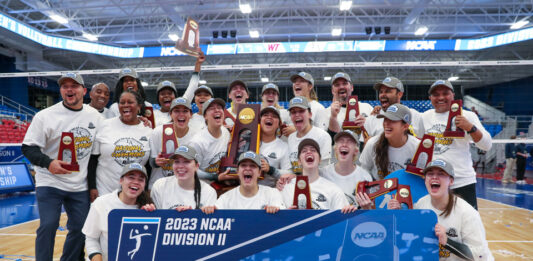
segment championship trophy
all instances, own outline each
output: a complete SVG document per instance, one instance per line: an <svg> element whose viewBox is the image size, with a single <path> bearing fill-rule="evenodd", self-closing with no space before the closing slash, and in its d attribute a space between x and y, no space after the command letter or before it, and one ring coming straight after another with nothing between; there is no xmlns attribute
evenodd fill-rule
<svg viewBox="0 0 533 261"><path fill-rule="evenodd" d="M152 129L155 128L155 121L154 116L153 107L146 106L145 109L144 116L151 122L152 128Z"/></svg>
<svg viewBox="0 0 533 261"><path fill-rule="evenodd" d="M293 204L295 206L297 206L297 209L312 209L309 181L307 176L301 176L301 175L296 177L296 181L295 186Z"/></svg>
<svg viewBox="0 0 533 261"><path fill-rule="evenodd" d="M465 136L465 131L462 129L456 126L455 122L456 116L461 115L462 115L462 100L453 100L451 104L449 115L446 128L443 134L443 137L456 138L464 138Z"/></svg>
<svg viewBox="0 0 533 261"><path fill-rule="evenodd" d="M434 147L435 137L427 134L424 134L421 141L411 162L412 163L408 163L405 171L409 173L417 175L423 178L424 177L423 170L427 164L429 162L432 160L433 152Z"/></svg>
<svg viewBox="0 0 533 261"><path fill-rule="evenodd" d="M199 57L201 52L199 41L199 35L200 37L199 28L199 24L194 20L189 17L186 22L185 27L183 31L182 38L176 42L175 48L185 54L190 55L195 57Z"/></svg>
<svg viewBox="0 0 533 261"><path fill-rule="evenodd" d="M235 124L236 120L234 116L226 109L224 109L224 122L227 126L231 126L233 129L233 127Z"/></svg>
<svg viewBox="0 0 533 261"><path fill-rule="evenodd" d="M222 158L220 163L219 172L223 172L229 168L230 170L228 174L233 175L237 175L237 162L240 154L248 151L252 151L259 154L260 138L260 123L259 125L260 108L260 104L237 104L237 119L231 133L231 140L228 145L227 156Z"/></svg>
<svg viewBox="0 0 533 261"><path fill-rule="evenodd" d="M356 126L354 120L355 122L356 118L360 115L360 112L358 100L358 95L348 96L348 102L346 106L346 113L344 121L342 125L343 130L344 129L349 129L355 132L359 135L363 134L363 135L366 140L369 136L368 132L365 130L363 126Z"/></svg>
<svg viewBox="0 0 533 261"><path fill-rule="evenodd" d="M375 198L390 192L397 189L398 185L398 178L392 178L390 179L385 179L371 182L367 181L363 181L358 183L356 189L356 193L362 192L367 194L371 200L375 199Z"/></svg>
<svg viewBox="0 0 533 261"><path fill-rule="evenodd" d="M166 158L168 159L174 152L178 147L178 143L177 138L174 131L173 124L172 123L163 125L162 142L162 157Z"/></svg>
<svg viewBox="0 0 533 261"><path fill-rule="evenodd" d="M410 186L408 185L400 185L402 184L398 185L397 192L395 199L400 203L400 206L404 204L408 205L408 209L413 209L413 201L411 195Z"/></svg>
<svg viewBox="0 0 533 261"><path fill-rule="evenodd" d="M79 171L79 167L76 154L75 142L73 133L69 132L62 132L59 149L58 154L58 160L67 162L67 164L61 164L61 167L67 170L72 171Z"/></svg>

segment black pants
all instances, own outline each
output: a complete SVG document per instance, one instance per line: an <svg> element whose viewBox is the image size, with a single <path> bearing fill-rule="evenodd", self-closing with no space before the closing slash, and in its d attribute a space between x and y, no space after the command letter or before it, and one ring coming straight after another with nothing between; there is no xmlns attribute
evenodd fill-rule
<svg viewBox="0 0 533 261"><path fill-rule="evenodd" d="M519 156L517 156L516 166L517 170L517 180L523 180L524 178L525 171L526 165L526 158Z"/></svg>
<svg viewBox="0 0 533 261"><path fill-rule="evenodd" d="M467 202L473 207L477 210L477 202L476 189L476 185L475 183L464 186L454 189L453 188L453 193L457 195L463 199Z"/></svg>

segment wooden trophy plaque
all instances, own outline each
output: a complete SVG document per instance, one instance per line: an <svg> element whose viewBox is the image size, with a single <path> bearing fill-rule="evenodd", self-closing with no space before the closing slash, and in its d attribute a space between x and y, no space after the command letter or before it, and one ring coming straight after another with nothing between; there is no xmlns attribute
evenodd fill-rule
<svg viewBox="0 0 533 261"><path fill-rule="evenodd" d="M58 160L68 162L68 164L61 164L61 167L67 170L72 171L79 171L80 168L78 164L75 145L75 141L73 133L69 132L62 132L59 149L58 154Z"/></svg>
<svg viewBox="0 0 533 261"><path fill-rule="evenodd" d="M162 134L162 157L167 158L167 159L174 154L175 151L178 147L178 143L177 138L174 131L173 124L171 123L163 125Z"/></svg>
<svg viewBox="0 0 533 261"><path fill-rule="evenodd" d="M233 128L235 125L236 120L234 116L227 110L229 109L224 109L224 124L228 125L226 126L231 126Z"/></svg>
<svg viewBox="0 0 533 261"><path fill-rule="evenodd" d="M152 128L152 129L155 128L155 120L154 116L153 107L147 107L149 106L145 107L144 117L145 117L151 122Z"/></svg>
<svg viewBox="0 0 533 261"><path fill-rule="evenodd" d="M260 137L260 104L237 104L237 119L231 133L231 140L228 145L227 156L222 158L219 170L219 172L223 172L230 167L230 171L228 174L233 175L237 175L237 161L241 153L252 151L259 155Z"/></svg>
<svg viewBox="0 0 533 261"><path fill-rule="evenodd" d="M409 185L398 185L397 192L395 197L398 201L400 204L401 207L403 204L407 205L408 209L413 209L413 202Z"/></svg>
<svg viewBox="0 0 533 261"><path fill-rule="evenodd" d="M451 104L450 110L447 123L446 128L443 134L443 137L456 138L464 138L465 136L465 131L462 129L456 126L455 121L456 116L461 115L462 115L462 100L453 100Z"/></svg>
<svg viewBox="0 0 533 261"><path fill-rule="evenodd" d="M365 181L360 182L357 184L356 193L362 192L367 194L371 200L374 200L375 198L390 192L397 189L398 185L398 178L393 178L389 179L385 179L371 182Z"/></svg>
<svg viewBox="0 0 533 261"><path fill-rule="evenodd" d="M360 114L358 95L353 95L348 97L348 101L346 107L346 113L344 121L342 125L342 129L348 129L353 131L359 135L363 134L364 138L365 139L369 138L369 134L368 133L363 126L356 126L354 121L356 120L356 119Z"/></svg>
<svg viewBox="0 0 533 261"><path fill-rule="evenodd" d="M201 52L199 41L199 35L200 37L199 28L199 24L194 20L189 17L186 22L185 27L183 31L182 38L177 40L175 47L176 49L185 54L190 55L195 57L199 57Z"/></svg>
<svg viewBox="0 0 533 261"><path fill-rule="evenodd" d="M307 176L301 176L301 175L296 177L295 189L294 192L293 205L297 207L297 209L312 209L311 198L310 190L309 181Z"/></svg>
<svg viewBox="0 0 533 261"><path fill-rule="evenodd" d="M435 140L435 137L427 134L424 134L421 141L411 162L407 164L406 171L407 172L424 178L423 170L429 161L430 162L432 159Z"/></svg>

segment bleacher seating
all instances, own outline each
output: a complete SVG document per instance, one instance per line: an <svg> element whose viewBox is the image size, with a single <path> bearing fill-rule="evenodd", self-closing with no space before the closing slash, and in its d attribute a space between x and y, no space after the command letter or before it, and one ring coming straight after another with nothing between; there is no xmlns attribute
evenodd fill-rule
<svg viewBox="0 0 533 261"><path fill-rule="evenodd" d="M27 129L30 123L27 122L17 123L13 120L9 119L1 119L0 130L0 143L21 143L23 140Z"/></svg>

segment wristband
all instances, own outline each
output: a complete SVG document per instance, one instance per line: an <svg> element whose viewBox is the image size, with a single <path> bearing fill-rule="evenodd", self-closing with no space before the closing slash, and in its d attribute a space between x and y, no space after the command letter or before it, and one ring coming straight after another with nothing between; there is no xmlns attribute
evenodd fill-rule
<svg viewBox="0 0 533 261"><path fill-rule="evenodd" d="M468 131L466 132L469 134L473 133L477 131L477 128L474 124L471 129Z"/></svg>

